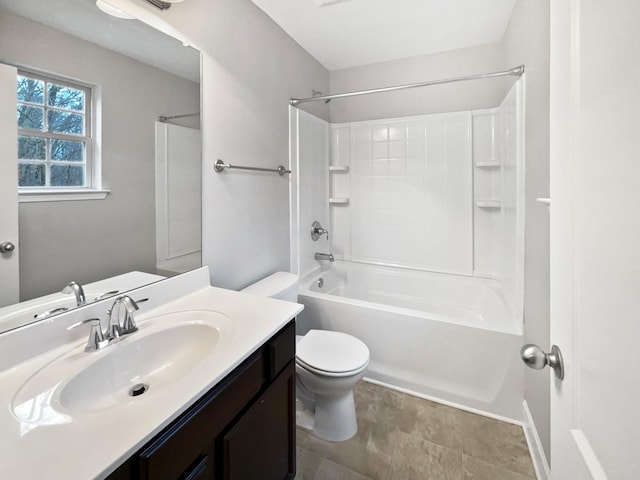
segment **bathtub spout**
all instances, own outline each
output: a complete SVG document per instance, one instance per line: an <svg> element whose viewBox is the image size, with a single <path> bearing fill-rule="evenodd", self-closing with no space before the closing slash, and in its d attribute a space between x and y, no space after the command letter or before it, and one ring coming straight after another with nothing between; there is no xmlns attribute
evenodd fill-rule
<svg viewBox="0 0 640 480"><path fill-rule="evenodd" d="M314 259L317 260L329 260L329 262L334 262L334 257L332 253L322 253L316 252L314 255Z"/></svg>

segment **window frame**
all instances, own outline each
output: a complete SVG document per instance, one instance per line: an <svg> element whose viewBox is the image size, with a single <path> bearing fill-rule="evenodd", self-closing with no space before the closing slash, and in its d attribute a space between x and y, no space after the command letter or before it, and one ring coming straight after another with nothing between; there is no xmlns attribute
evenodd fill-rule
<svg viewBox="0 0 640 480"><path fill-rule="evenodd" d="M43 138L49 140L56 140L80 142L84 143L84 186L50 186L50 171L52 165L70 165L81 166L79 161L55 161L50 158L50 149L45 160L29 160L17 159L17 164L44 164L47 172L45 177L47 185L37 186L18 186L19 202L104 199L110 191L102 189L101 180L101 164L98 146L97 132L100 130L96 113L98 109L97 101L99 96L97 87L80 81L53 74L43 73L25 68L18 68L17 75L45 82L43 104L38 104L16 100L16 106L20 104L39 108L43 108L43 130L39 130L17 127L18 137L23 136ZM48 117L48 111L60 111L72 113L78 113L77 111L48 105L47 92L47 85L51 83L83 91L85 96L84 103L84 135L77 135L53 132L47 131Z"/></svg>

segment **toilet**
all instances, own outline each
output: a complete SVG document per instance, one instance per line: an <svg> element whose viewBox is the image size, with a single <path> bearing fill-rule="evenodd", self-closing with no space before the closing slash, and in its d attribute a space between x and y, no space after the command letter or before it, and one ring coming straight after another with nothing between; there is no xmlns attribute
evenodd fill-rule
<svg viewBox="0 0 640 480"><path fill-rule="evenodd" d="M362 341L348 334L333 331L312 329L305 336L296 336L296 350L295 363L297 388L296 393L296 409L297 425L313 431L315 435L323 439L333 441L344 441L354 436L357 431L357 425L353 389L363 377L369 362L369 350ZM242 292L296 302L298 295L298 277L294 274L286 272L277 272L245 288Z"/></svg>

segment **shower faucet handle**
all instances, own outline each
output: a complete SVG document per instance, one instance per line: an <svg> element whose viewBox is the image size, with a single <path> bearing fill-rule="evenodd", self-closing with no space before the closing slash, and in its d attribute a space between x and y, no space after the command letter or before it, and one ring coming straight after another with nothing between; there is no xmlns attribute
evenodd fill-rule
<svg viewBox="0 0 640 480"><path fill-rule="evenodd" d="M321 236L326 234L327 235L327 239L329 239L329 234L328 230L324 229L318 221L314 221L312 224L311 229L311 237L313 241L318 241Z"/></svg>

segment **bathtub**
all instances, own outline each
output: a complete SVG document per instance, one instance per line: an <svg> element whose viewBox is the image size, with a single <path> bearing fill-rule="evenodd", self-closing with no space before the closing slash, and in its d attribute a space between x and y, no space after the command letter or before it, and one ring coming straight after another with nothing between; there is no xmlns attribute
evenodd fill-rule
<svg viewBox="0 0 640 480"><path fill-rule="evenodd" d="M507 420L522 421L523 367L519 359L519 350L522 344L522 323L510 311L497 281L477 278L337 261L329 267L306 276L301 282L298 301L306 306L298 320L298 333L303 334L313 328L340 331L356 336L365 342L370 350L371 358L365 379L426 398Z"/></svg>

